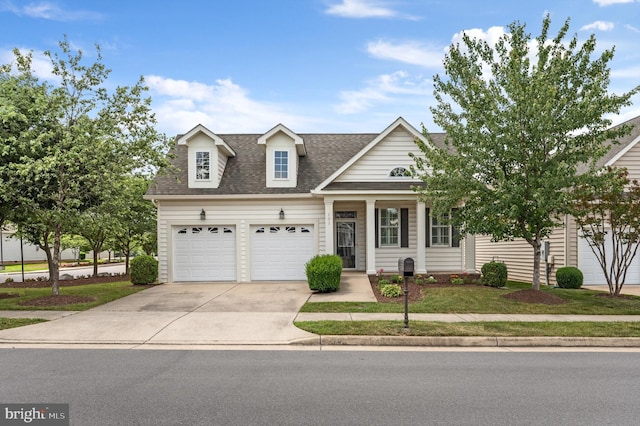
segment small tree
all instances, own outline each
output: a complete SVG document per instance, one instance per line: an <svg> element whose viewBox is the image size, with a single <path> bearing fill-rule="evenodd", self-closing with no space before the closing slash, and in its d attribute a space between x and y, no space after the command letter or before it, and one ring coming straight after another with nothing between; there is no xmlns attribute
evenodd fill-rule
<svg viewBox="0 0 640 426"><path fill-rule="evenodd" d="M569 26L568 19L553 39L548 38L550 18L547 14L543 21L541 33L532 44L524 25L513 23L495 45L464 35L462 43L451 46L444 62L446 77L435 76L435 97L438 105L431 109L435 121L446 133L444 149L417 141L427 160L415 156L415 171L426 184L417 189L425 202L430 203L435 214L447 212L453 207L463 206L451 220L463 233L489 235L495 241L521 238L531 245L533 257L532 288L540 290L540 257L542 240L561 224L561 219L570 207L569 190L595 172L596 162L606 151L605 140L619 138L631 129L624 126L613 128L607 116L630 104L630 98L640 87L618 96L607 92L610 71L607 65L613 57L613 50L604 50L595 60L596 42L594 35L580 45L576 36L565 42ZM578 165L586 165L587 173L578 173ZM433 142L425 128L425 138Z"/></svg>
<svg viewBox="0 0 640 426"><path fill-rule="evenodd" d="M629 180L627 169L616 169L608 168L606 172L589 182L578 186L573 193L575 200L572 213L581 232L581 237L586 239L604 274L611 295L618 296L625 282L628 270L636 255L640 244L640 185L637 180Z"/></svg>

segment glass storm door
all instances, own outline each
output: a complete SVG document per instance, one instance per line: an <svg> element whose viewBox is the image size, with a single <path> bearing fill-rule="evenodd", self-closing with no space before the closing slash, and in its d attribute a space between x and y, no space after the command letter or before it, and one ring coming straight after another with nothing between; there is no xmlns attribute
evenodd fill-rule
<svg viewBox="0 0 640 426"><path fill-rule="evenodd" d="M342 258L343 268L352 269L356 268L356 248L355 244L356 240L356 222L342 222L336 222L337 237L336 240L336 254Z"/></svg>

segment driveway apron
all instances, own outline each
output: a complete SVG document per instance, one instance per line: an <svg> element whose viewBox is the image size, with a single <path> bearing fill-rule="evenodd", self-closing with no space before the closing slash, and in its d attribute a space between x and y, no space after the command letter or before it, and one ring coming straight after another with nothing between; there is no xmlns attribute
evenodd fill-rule
<svg viewBox="0 0 640 426"><path fill-rule="evenodd" d="M264 282L260 283L176 283L160 285L92 309L47 322L0 331L0 343L103 344L211 345L228 344L250 345L255 344L287 344L319 337L294 327L293 322L299 309L312 296L306 282Z"/></svg>

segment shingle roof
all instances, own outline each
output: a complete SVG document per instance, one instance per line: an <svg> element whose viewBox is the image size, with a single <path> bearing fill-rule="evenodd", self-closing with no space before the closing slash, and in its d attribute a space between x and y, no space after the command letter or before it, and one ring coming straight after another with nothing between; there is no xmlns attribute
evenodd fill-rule
<svg viewBox="0 0 640 426"><path fill-rule="evenodd" d="M183 145L175 146L173 152L175 156L171 162L178 172L174 175L160 174L147 192L147 196L174 195L218 195L241 194L285 194L308 193L339 168L375 138L378 134L300 134L305 144L307 155L300 157L296 188L266 188L266 159L265 150L257 144L260 134L218 134L236 153L235 157L229 158L219 188L188 188L188 169L187 146Z"/></svg>

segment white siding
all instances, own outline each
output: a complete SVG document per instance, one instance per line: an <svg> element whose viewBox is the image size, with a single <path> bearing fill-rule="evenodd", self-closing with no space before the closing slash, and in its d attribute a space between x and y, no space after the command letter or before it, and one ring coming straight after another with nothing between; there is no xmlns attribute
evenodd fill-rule
<svg viewBox="0 0 640 426"><path fill-rule="evenodd" d="M228 158L224 153L220 152L218 154L218 171L217 169L218 177L218 181L219 183L222 179L223 174L225 170L228 159Z"/></svg>
<svg viewBox="0 0 640 426"><path fill-rule="evenodd" d="M296 187L297 183L298 157L294 140L283 132L279 132L270 137L266 143L266 177L267 187ZM288 179L274 179L274 156L275 151L288 151Z"/></svg>
<svg viewBox="0 0 640 426"><path fill-rule="evenodd" d="M635 146L628 151L619 159L618 159L614 165L616 167L626 167L629 172L629 179L640 179L640 144L636 144Z"/></svg>
<svg viewBox="0 0 640 426"><path fill-rule="evenodd" d="M322 199L290 200L258 200L254 201L228 200L215 202L210 200L192 201L158 201L158 252L160 282L170 282L174 279L171 275L172 249L173 243L170 231L172 226L183 225L228 225L236 227L237 242L236 246L237 274L238 281L244 282L250 280L250 247L248 239L251 225L269 225L273 224L292 225L302 225L313 224L318 253L324 249L324 205ZM200 212L203 207L206 212L206 220L200 220ZM279 220L279 212L282 207L285 213L285 220Z"/></svg>
<svg viewBox="0 0 640 426"><path fill-rule="evenodd" d="M389 180L388 174L394 168L400 166L408 168L414 163L407 153L412 152L416 154L421 153L418 147L414 142L414 136L399 126L350 167L335 180L337 182L349 182L382 181Z"/></svg>

